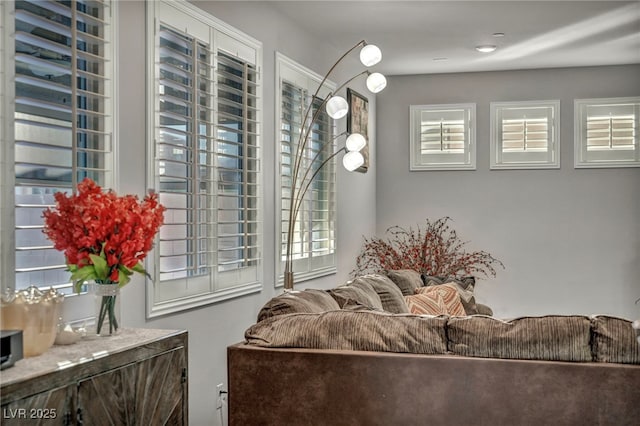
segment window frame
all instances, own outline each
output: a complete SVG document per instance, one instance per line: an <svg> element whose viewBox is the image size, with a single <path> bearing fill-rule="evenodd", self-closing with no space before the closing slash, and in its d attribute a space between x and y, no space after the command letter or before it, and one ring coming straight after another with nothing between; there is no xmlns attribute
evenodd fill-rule
<svg viewBox="0 0 640 426"><path fill-rule="evenodd" d="M225 40L238 43L238 51L234 52L235 56L241 58L248 54L254 55L257 78L257 129L256 144L260 153L258 158L262 161L262 143L261 139L263 122L262 43L191 4L184 1L175 1L162 0L155 2L146 2L147 34L147 76L154 76L147 79L147 181L150 187L159 188L156 178L156 169L157 107L159 91L157 83L159 68L158 50L159 36L158 30L162 24L172 28L184 28L199 27L198 31L209 31L208 39L211 62L216 65L220 46ZM188 290L186 278L181 278L159 281L159 249L146 259L146 269L153 278L146 288L146 317L151 318L182 311L261 291L264 262L262 255L263 239L263 220L264 180L262 168L258 162L257 167L258 191L257 195L258 223L258 260L256 265L255 278L233 285L223 284L219 278L216 262L211 269L216 269L201 277L192 289ZM209 68L209 76L214 82L210 94L212 108L217 109L218 94L215 68ZM217 219L213 226L216 230L208 235L216 243L213 256L217 259ZM210 124L213 131L212 138L216 139L217 119ZM159 246L159 234L154 245ZM209 196L216 198L217 190ZM164 15L172 18L163 20ZM216 159L212 168L216 169ZM215 145L212 150L215 154Z"/></svg>
<svg viewBox="0 0 640 426"><path fill-rule="evenodd" d="M635 96L631 97L597 98L574 99L574 168L619 168L640 167L640 96ZM634 104L635 123L634 130L635 131L634 152L636 159L632 161L624 160L611 160L591 161L585 159L587 150L585 132L586 108L590 106L598 106L615 105L618 104Z"/></svg>
<svg viewBox="0 0 640 426"><path fill-rule="evenodd" d="M275 159L275 206L276 210L275 221L276 232L274 257L275 267L275 287L282 287L284 283L284 264L281 239L283 223L282 214L282 154L281 150L282 142L282 83L283 79L289 80L289 84L294 84L311 94L315 93L323 77L281 53L276 51L275 56L276 71L275 76L275 115L276 119L275 134L275 140L277 144ZM334 182L333 203L334 208L333 213L334 220L333 235L334 248L333 253L316 257L320 261L315 266L309 262L307 258L293 261L293 268L297 283L337 273L337 259L338 255L337 240L338 236L337 177L337 162L335 157L332 161L333 165ZM337 87L334 82L327 80L319 92L318 97L323 98ZM336 124L330 117L332 132L332 138L336 137Z"/></svg>
<svg viewBox="0 0 640 426"><path fill-rule="evenodd" d="M476 140L476 103L461 103L459 104L439 104L417 105L410 105L409 112L410 119L409 126L409 155L410 171L436 171L459 170L476 170L476 157L477 145ZM448 162L442 161L422 162L418 153L420 149L420 140L419 135L421 131L420 127L422 122L419 117L422 112L429 111L445 111L449 112L462 109L464 112L466 121L465 128L465 132L468 133L468 140L464 140L464 151L462 154L465 158L464 162ZM430 154L433 156L442 154Z"/></svg>
<svg viewBox="0 0 640 426"><path fill-rule="evenodd" d="M490 102L490 170L507 169L560 169L560 100L542 100L539 101ZM501 134L502 116L497 111L500 109L519 109L552 108L552 128L548 130L548 135L551 139L550 143L551 148L546 151L550 157L546 162L540 161L525 160L521 161L509 161L499 160L503 141L498 139ZM523 152L522 157L528 157Z"/></svg>
<svg viewBox="0 0 640 426"><path fill-rule="evenodd" d="M15 189L16 181L15 157L16 153L15 142L16 86L10 82L16 82L15 51L16 47L15 2L1 2L0 8L0 120L3 129L1 134L3 142L0 147L0 179L0 224L2 229L0 233L0 274L6 278L2 280L2 291L16 289L16 214ZM108 19L103 27L106 48L103 61L105 81L104 119L105 128L102 132L109 140L110 148L103 152L105 179L98 183L104 187L115 188L117 184L117 173L115 161L117 154L117 118L114 113L117 100L117 56L118 36L117 27L118 5L116 1L106 1L105 7L108 12ZM88 311L84 294L78 295L72 291L72 284L70 280L66 283L53 286L65 293L65 316L70 320L91 315ZM48 289L51 284L45 284L41 288ZM72 174L77 174L72 162ZM67 187L64 183L59 187ZM74 103L73 109L78 106Z"/></svg>

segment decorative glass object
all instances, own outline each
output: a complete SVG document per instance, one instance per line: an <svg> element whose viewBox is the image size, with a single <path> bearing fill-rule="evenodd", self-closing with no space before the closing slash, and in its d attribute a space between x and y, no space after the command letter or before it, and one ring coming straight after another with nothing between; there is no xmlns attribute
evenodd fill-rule
<svg viewBox="0 0 640 426"><path fill-rule="evenodd" d="M46 351L53 345L57 331L57 321L62 310L64 295L53 289L44 292L32 285L26 289L14 292L9 289L2 294L0 311L2 328L6 330L23 330L23 351L24 357L38 356Z"/></svg>
<svg viewBox="0 0 640 426"><path fill-rule="evenodd" d="M91 287L94 298L94 306L96 318L94 330L97 336L111 336L117 334L120 328L120 287L118 283L111 283L105 284L97 283L93 283Z"/></svg>

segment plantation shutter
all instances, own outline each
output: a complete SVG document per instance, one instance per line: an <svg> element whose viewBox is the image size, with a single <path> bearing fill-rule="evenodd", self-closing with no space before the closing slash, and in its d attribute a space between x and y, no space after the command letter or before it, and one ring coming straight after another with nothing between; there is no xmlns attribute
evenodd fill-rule
<svg viewBox="0 0 640 426"><path fill-rule="evenodd" d="M110 1L73 0L66 2L40 1L15 1L15 199L16 289L34 285L42 287L70 288L64 257L43 234L42 210L54 204L53 194L57 191L70 191L86 176L105 186L110 185L112 178L112 99L110 36Z"/></svg>
<svg viewBox="0 0 640 426"><path fill-rule="evenodd" d="M301 273L308 273L335 266L336 218L336 179L335 160L331 160L319 171L309 189L302 204L294 227L292 253L294 261L294 271ZM281 218L281 257L284 261L286 251L287 231L289 223L289 211L292 203L290 190L294 157L297 150L303 119L311 98L308 91L290 82L283 80L281 95ZM310 168L309 177L313 174L323 162L333 153L334 145L331 141L333 132L330 119L322 105L322 100L314 97L312 108L309 114L310 118L319 110L317 119L313 126L303 157L301 173Z"/></svg>
<svg viewBox="0 0 640 426"><path fill-rule="evenodd" d="M213 171L211 131L211 113L210 102L212 85L208 79L210 66L209 47L206 43L185 34L161 25L159 36L159 109L158 138L156 142L157 169L160 201L166 208L164 225L160 230L159 277L161 281L209 274L212 262L212 237L211 222L213 203L210 196Z"/></svg>
<svg viewBox="0 0 640 426"><path fill-rule="evenodd" d="M217 118L216 126L217 184L217 226L218 272L239 270L257 265L259 258L259 173L260 169L258 139L258 107L257 86L258 77L255 64L219 48L217 55Z"/></svg>
<svg viewBox="0 0 640 426"><path fill-rule="evenodd" d="M576 100L576 110L580 120L578 135L580 144L579 151L583 164L593 163L631 165L640 164L639 126L640 114L640 102L634 98L627 99L581 100Z"/></svg>
<svg viewBox="0 0 640 426"><path fill-rule="evenodd" d="M554 144L558 142L554 141L555 114L554 106L530 107L499 107L497 111L498 129L497 135L498 141L497 154L499 163L549 163L554 161Z"/></svg>
<svg viewBox="0 0 640 426"><path fill-rule="evenodd" d="M421 155L436 154L463 154L465 148L466 130L464 110L449 110L447 111L423 111L421 115L420 130L420 151Z"/></svg>
<svg viewBox="0 0 640 426"><path fill-rule="evenodd" d="M159 4L160 15L156 45L156 136L155 143L156 181L161 202L167 207L164 226L160 229L158 257L158 300L178 299L214 293L223 289L258 281L260 217L259 152L258 138L259 122L258 96L259 78L256 49L212 27L206 22L174 8L172 4L163 2ZM181 280L185 285L177 285L173 280Z"/></svg>
<svg viewBox="0 0 640 426"><path fill-rule="evenodd" d="M638 110L640 106L636 105L629 105L601 106L596 105L587 107L586 127L587 135L587 151L608 151L629 150L633 151L634 147L637 143L637 128Z"/></svg>
<svg viewBox="0 0 640 426"><path fill-rule="evenodd" d="M410 170L452 170L475 169L475 104L445 104L441 105L410 105Z"/></svg>

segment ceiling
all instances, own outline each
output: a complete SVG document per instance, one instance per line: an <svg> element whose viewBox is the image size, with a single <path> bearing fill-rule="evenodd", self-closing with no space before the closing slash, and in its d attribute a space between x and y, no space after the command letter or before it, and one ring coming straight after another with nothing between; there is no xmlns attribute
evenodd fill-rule
<svg viewBox="0 0 640 426"><path fill-rule="evenodd" d="M640 63L640 1L272 1L272 6L320 38L342 50L346 50L361 39L381 47L384 59L375 69L389 75L485 71ZM491 53L480 53L475 50L475 45L494 44L499 48ZM494 37L493 33L504 33L503 37Z"/></svg>

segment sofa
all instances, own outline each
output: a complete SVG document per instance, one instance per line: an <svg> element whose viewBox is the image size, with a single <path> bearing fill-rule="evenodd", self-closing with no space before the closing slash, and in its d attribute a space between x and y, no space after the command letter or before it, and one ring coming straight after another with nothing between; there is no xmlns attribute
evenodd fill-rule
<svg viewBox="0 0 640 426"><path fill-rule="evenodd" d="M259 312L257 322L245 332L245 341L228 347L229 425L501 425L640 425L640 347L630 321L610 316L552 315L505 320L492 317L490 308L476 303L473 293L474 280L421 276L413 271L390 271L385 275L375 274L363 276L331 290L309 290L286 292L268 301Z"/></svg>

